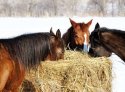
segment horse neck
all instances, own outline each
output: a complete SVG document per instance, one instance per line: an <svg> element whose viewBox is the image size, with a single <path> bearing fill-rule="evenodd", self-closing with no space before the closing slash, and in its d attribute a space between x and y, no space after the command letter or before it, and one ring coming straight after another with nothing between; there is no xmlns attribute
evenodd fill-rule
<svg viewBox="0 0 125 92"><path fill-rule="evenodd" d="M66 46L70 43L71 43L73 38L72 35L73 31L73 27L70 27L67 32L62 36L64 37L62 37L64 41Z"/></svg>
<svg viewBox="0 0 125 92"><path fill-rule="evenodd" d="M110 40L104 41L103 45L110 51L114 53L120 57L124 62L125 60L125 52L124 54L125 50L125 43L124 45L125 39L121 40L120 41L118 36L118 38L113 40L114 41Z"/></svg>
<svg viewBox="0 0 125 92"><path fill-rule="evenodd" d="M31 35L27 37L23 37L16 39L18 38L4 40L2 43L3 43L3 44L7 49L10 55L14 60L14 61L18 62L17 61L23 64L27 70L29 67L29 69L33 67L37 67L40 63L40 61L44 61L44 60L48 54L50 50L49 48L50 46L49 38L49 34L36 34L38 35L33 38L35 39L31 39L32 37ZM23 40L18 40L18 39L22 39Z"/></svg>

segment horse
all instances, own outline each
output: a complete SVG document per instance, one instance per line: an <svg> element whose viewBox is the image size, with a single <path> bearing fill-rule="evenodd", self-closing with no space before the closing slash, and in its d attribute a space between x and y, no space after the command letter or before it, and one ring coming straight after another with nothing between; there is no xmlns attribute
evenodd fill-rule
<svg viewBox="0 0 125 92"><path fill-rule="evenodd" d="M93 32L91 33L90 38L90 44L89 55L93 57L103 57L101 56L107 57L109 57L113 54L111 53L114 53L120 57L124 62L125 60L125 43L124 45L125 39L125 31L120 30L116 29L109 29L105 27L100 27L99 23L97 23Z"/></svg>
<svg viewBox="0 0 125 92"><path fill-rule="evenodd" d="M50 32L46 32L36 33L25 34L15 37L4 39L0 39L0 92L18 92L18 89L22 82L24 78L26 70L33 68L37 68L41 61L50 60L56 60L63 59L64 55L64 44L62 39L60 30L57 30L56 34L53 33L51 28Z"/></svg>
<svg viewBox="0 0 125 92"><path fill-rule="evenodd" d="M91 20L87 23L81 22L83 23L77 23L71 19L69 19L71 24L71 26L67 31L62 37L62 38L64 41L65 46L68 51L69 49L72 50L82 51L84 49L86 51L88 47L89 39L89 34L90 36L89 29L89 28L92 22L92 20Z"/></svg>

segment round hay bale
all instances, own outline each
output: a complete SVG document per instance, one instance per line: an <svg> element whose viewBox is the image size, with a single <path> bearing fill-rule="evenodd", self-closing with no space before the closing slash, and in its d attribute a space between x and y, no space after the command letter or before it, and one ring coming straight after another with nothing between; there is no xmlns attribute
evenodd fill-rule
<svg viewBox="0 0 125 92"><path fill-rule="evenodd" d="M111 92L111 84L112 78L111 74L112 68L112 64L108 59L104 57L98 58L90 58L87 54L75 51L66 51L65 53L64 60L54 61L50 61L42 62L37 71L34 71L32 70L29 75L26 76L27 79L32 80L38 92Z"/></svg>

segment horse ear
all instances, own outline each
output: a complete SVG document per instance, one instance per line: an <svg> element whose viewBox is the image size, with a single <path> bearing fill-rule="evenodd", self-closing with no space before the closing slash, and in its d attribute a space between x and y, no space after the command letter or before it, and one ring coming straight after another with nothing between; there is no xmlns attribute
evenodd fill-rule
<svg viewBox="0 0 125 92"><path fill-rule="evenodd" d="M50 33L50 34L55 35L52 30L52 28L51 26Z"/></svg>
<svg viewBox="0 0 125 92"><path fill-rule="evenodd" d="M58 29L56 33L56 36L60 38L61 38L61 33L59 29Z"/></svg>
<svg viewBox="0 0 125 92"><path fill-rule="evenodd" d="M71 19L69 18L71 25L75 28L77 25L77 23Z"/></svg>
<svg viewBox="0 0 125 92"><path fill-rule="evenodd" d="M95 30L96 29L100 28L100 26L98 22L95 26Z"/></svg>
<svg viewBox="0 0 125 92"><path fill-rule="evenodd" d="M86 24L89 26L92 24L93 19L91 20Z"/></svg>

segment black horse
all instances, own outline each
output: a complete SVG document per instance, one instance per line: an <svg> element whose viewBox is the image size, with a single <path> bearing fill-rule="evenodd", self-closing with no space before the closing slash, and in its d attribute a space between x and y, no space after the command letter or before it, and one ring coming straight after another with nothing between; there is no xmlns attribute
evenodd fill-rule
<svg viewBox="0 0 125 92"><path fill-rule="evenodd" d="M107 57L111 56L112 53L114 53L120 57L124 62L125 60L125 32L121 30L111 29L106 28L104 27L100 28L100 25L97 23L95 27L95 30L91 33L90 38L90 43L91 45L89 51L89 55L95 57L105 56Z"/></svg>

